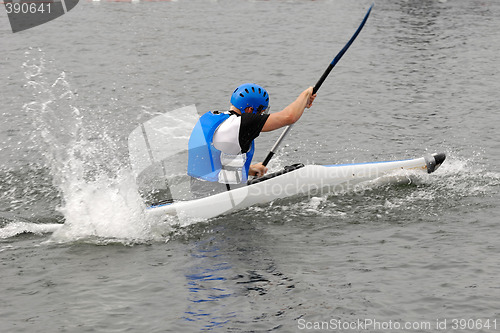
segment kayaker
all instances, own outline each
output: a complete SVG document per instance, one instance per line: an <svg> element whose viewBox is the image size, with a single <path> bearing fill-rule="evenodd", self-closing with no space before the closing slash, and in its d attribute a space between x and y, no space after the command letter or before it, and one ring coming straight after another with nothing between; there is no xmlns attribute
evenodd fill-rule
<svg viewBox="0 0 500 333"><path fill-rule="evenodd" d="M201 116L193 130L189 142L188 173L192 178L191 189L193 193L213 194L246 184L249 176L262 176L267 172L267 168L261 163L251 164L255 149L254 140L262 132L272 131L294 123L301 117L305 109L311 107L316 95L312 95L313 87L306 89L290 104L280 112L269 114L269 93L262 87L253 83L246 83L236 88L231 97L231 106L228 112L210 111Z"/></svg>

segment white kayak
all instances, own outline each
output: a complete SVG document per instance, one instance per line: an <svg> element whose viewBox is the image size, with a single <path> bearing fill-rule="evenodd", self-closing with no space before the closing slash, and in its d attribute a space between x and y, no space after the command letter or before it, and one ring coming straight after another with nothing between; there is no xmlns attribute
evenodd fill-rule
<svg viewBox="0 0 500 333"><path fill-rule="evenodd" d="M207 219L233 212L256 205L268 203L274 200L300 195L314 194L325 194L331 192L346 191L361 183L375 180L392 174L396 174L401 170L415 170L430 173L434 172L444 161L447 156L443 153L435 153L419 158L405 160L335 165L295 165L276 173L265 176L246 186L198 199L183 201L179 201L167 204L151 206L146 213L155 217L170 215L182 218Z"/></svg>

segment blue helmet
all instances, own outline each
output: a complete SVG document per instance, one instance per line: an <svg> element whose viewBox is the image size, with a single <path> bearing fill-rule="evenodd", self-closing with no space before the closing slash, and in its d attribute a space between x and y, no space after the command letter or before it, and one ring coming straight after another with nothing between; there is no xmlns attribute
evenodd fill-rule
<svg viewBox="0 0 500 333"><path fill-rule="evenodd" d="M236 88L231 97L231 104L237 108L242 112L248 107L253 107L253 113L258 114L264 112L268 108L269 104L269 95L265 89L260 86L256 84L251 83L241 84L238 88Z"/></svg>

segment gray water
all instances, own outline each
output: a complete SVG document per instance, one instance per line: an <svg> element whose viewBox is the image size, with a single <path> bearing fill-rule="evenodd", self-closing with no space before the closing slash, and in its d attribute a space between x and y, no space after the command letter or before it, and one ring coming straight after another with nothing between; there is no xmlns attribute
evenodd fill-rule
<svg viewBox="0 0 500 333"><path fill-rule="evenodd" d="M157 114L195 103L199 111L227 108L232 89L243 82L258 82L270 91L272 111L279 111L316 80L354 32L371 3L359 1L193 1L181 0L173 2L116 3L83 1L69 13L47 24L13 35L4 10L0 10L2 124L0 128L0 324L1 332L285 332L314 331L441 332L445 331L492 332L500 330L500 236L499 227L500 146L498 142L500 74L497 58L500 51L500 2L492 0L476 1L377 1L366 26L320 90L314 106L303 116L270 166L274 170L291 163L332 164L410 158L434 152L447 152L448 159L436 173L401 183L369 186L360 191L290 198L205 221L194 221L182 229L168 221L146 220L128 167L126 138L135 127ZM256 160L262 160L280 133L263 133L257 140Z"/></svg>

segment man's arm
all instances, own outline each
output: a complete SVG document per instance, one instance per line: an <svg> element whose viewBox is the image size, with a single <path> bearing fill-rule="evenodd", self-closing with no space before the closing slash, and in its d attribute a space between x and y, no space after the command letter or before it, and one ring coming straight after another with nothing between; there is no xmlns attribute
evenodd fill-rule
<svg viewBox="0 0 500 333"><path fill-rule="evenodd" d="M272 131L279 128L290 125L298 121L304 112L305 108L310 108L316 96L312 94L313 90L312 86L301 93L294 102L293 102L281 111L276 113L270 114L265 124L262 129L262 132Z"/></svg>

